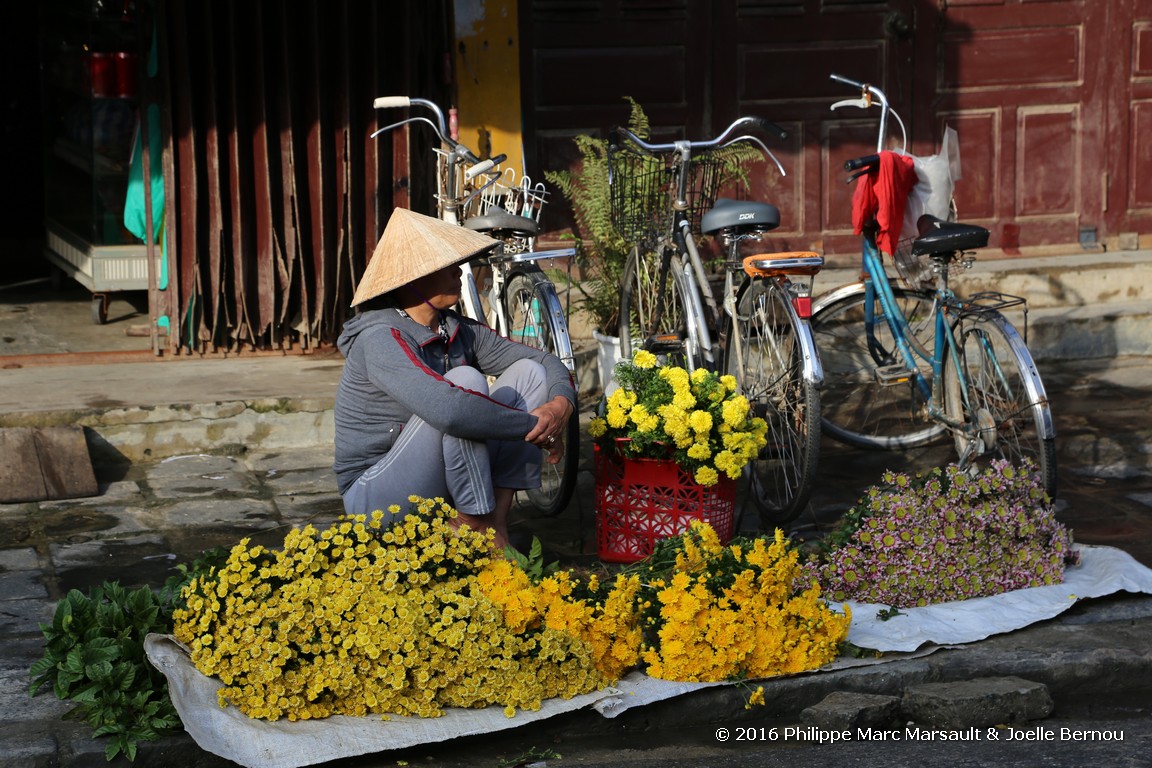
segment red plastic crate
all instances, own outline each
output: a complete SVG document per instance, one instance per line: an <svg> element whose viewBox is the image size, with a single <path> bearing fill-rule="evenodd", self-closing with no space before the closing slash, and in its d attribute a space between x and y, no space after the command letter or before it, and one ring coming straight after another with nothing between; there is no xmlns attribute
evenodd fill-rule
<svg viewBox="0 0 1152 768"><path fill-rule="evenodd" d="M736 483L724 474L714 486L701 486L672 460L627 458L603 449L597 443L594 447L594 464L596 483L596 522L598 557L605 562L635 562L649 555L658 540L682 534L693 520L702 520L710 524L724 543L728 542L734 533Z"/></svg>

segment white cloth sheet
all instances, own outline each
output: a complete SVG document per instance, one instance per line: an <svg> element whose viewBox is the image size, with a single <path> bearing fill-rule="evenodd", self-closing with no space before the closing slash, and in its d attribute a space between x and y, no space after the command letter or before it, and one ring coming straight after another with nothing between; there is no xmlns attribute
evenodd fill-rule
<svg viewBox="0 0 1152 768"><path fill-rule="evenodd" d="M248 768L294 768L351 756L388 751L465 736L505 730L590 706L609 719L633 708L678 696L716 684L680 683L658 680L639 673L629 674L614 687L568 700L548 699L539 712L519 712L512 718L505 717L502 707L451 710L442 717L432 719L392 716L390 720L337 716L318 721L270 722L250 719L233 707L220 708L216 702L220 681L202 675L192 664L185 650L170 636L152 635L145 641L149 660L168 677L171 697L188 733L204 749ZM1081 546L1081 565L1067 570L1064 584L1017 591L996 596L906 610L885 622L876 617L885 606L852 603L853 619L848 640L856 645L887 652L882 659L840 659L818 671L829 671L908 658L893 653L924 655L941 646L969 643L1057 616L1082 598L1100 597L1122 591L1152 594L1152 572L1122 551L1110 548Z"/></svg>

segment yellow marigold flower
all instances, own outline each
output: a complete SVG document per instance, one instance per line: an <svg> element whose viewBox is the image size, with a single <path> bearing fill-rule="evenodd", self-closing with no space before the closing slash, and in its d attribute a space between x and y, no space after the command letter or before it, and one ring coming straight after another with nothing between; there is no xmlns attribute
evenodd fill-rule
<svg viewBox="0 0 1152 768"><path fill-rule="evenodd" d="M734 428L738 428L742 426L746 419L750 408L747 398L742 395L736 395L723 402L721 408L722 416L724 423Z"/></svg>
<svg viewBox="0 0 1152 768"><path fill-rule="evenodd" d="M713 422L711 414L707 411L703 410L695 410L690 413L688 417L689 426L698 434L706 434L711 430Z"/></svg>
<svg viewBox="0 0 1152 768"><path fill-rule="evenodd" d="M633 357L632 364L636 367L642 369L651 369L657 365L658 360L654 354L646 350L638 350Z"/></svg>
<svg viewBox="0 0 1152 768"><path fill-rule="evenodd" d="M709 458L711 455L711 451L709 447L706 443L701 443L697 442L692 444L688 449L687 453L690 458L703 460Z"/></svg>
<svg viewBox="0 0 1152 768"><path fill-rule="evenodd" d="M595 417L590 420L588 429L589 435L593 438L598 438L604 435L607 430L607 423L605 419L600 417Z"/></svg>
<svg viewBox="0 0 1152 768"><path fill-rule="evenodd" d="M719 476L715 469L705 466L700 468L695 472L694 479L699 485L708 486L714 485L718 482Z"/></svg>

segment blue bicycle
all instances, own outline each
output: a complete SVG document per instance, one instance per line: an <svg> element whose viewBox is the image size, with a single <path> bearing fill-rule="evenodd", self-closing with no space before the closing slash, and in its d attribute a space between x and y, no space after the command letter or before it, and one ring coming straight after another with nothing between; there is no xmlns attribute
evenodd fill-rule
<svg viewBox="0 0 1152 768"><path fill-rule="evenodd" d="M902 449L923 445L945 434L951 435L961 467L975 468L991 459L1005 459L1019 466L1030 461L1044 490L1054 499L1056 489L1055 430L1046 391L1023 336L1001 312L1025 304L1024 298L990 292L961 297L948 286L951 271L971 265L972 251L987 245L989 230L925 214L918 219L916 235L894 259L906 283L895 285L885 270L874 221L864 227L861 282L837 288L819 297L814 304L811 325L824 369L821 416L823 432L845 443L865 448ZM861 98L844 105L881 108L881 131L876 154L846 162L845 169L864 174L881 162L888 116L894 116L881 89L833 74L832 79L858 89Z"/></svg>

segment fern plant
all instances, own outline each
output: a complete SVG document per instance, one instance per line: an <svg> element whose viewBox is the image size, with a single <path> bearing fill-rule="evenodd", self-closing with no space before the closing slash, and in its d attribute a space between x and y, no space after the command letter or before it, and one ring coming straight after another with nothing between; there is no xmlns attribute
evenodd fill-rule
<svg viewBox="0 0 1152 768"><path fill-rule="evenodd" d="M579 168L546 172L546 179L557 188L571 204L575 217L583 282L573 286L582 294L579 302L603 333L614 335L618 326L620 288L628 257L634 245L617 228L613 220L612 189L609 183L612 166L607 139L578 134L574 139L581 158ZM744 188L748 186L747 164L762 159L760 151L750 144L738 143L712 153L711 158L719 164L719 187L735 182ZM615 194L626 203L632 199L641 208L650 207L652 188L641 188L637 183L640 175L617 173L612 178L612 185L617 187ZM643 109L634 99L627 97L630 108L628 129L646 141L650 134L650 122ZM662 165L661 159L651 159L652 164Z"/></svg>
<svg viewBox="0 0 1152 768"><path fill-rule="evenodd" d="M578 231L578 241L583 281L574 286L581 294L580 304L602 332L612 335L616 333L619 304L619 288L631 245L613 226L609 174L608 140L584 134L573 138L581 158L579 169L546 172L546 179L560 191L572 206ZM630 106L629 130L641 137L649 136L649 121L642 108L635 100L628 98ZM629 179L615 178L613 183L627 184Z"/></svg>

